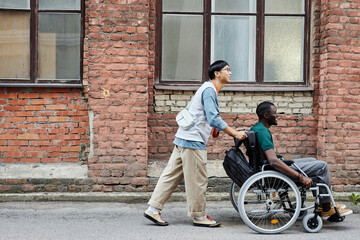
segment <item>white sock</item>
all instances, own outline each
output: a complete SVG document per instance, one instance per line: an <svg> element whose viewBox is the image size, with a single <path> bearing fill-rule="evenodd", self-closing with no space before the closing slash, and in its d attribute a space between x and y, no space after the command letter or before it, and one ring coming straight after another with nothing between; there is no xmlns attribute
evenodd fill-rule
<svg viewBox="0 0 360 240"><path fill-rule="evenodd" d="M200 216L202 217L193 217L197 220L201 220L200 221L204 219L205 216Z"/></svg>
<svg viewBox="0 0 360 240"><path fill-rule="evenodd" d="M160 210L150 205L148 209L150 211L154 214L158 214L160 211Z"/></svg>

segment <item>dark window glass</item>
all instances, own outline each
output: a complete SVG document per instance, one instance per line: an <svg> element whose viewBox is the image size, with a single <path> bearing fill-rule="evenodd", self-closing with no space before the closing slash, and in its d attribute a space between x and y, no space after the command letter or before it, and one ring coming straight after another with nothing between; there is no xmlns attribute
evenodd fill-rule
<svg viewBox="0 0 360 240"><path fill-rule="evenodd" d="M40 84L60 85L67 84L77 84L81 86L82 70L83 22L83 0L36 0L32 1L28 0L0 0L0 85L23 84L33 85Z"/></svg>

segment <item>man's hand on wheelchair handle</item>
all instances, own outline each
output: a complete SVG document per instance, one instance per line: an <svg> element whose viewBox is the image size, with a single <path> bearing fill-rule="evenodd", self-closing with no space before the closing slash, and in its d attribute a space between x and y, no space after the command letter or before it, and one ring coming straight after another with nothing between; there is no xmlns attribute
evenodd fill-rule
<svg viewBox="0 0 360 240"><path fill-rule="evenodd" d="M242 140L248 137L247 136L247 135L245 131L236 131L236 134L235 132L234 137L240 140Z"/></svg>
<svg viewBox="0 0 360 240"><path fill-rule="evenodd" d="M241 130L242 131L236 130L228 126L224 129L224 132L233 137L237 139L242 140L248 137L247 136L247 135L245 131Z"/></svg>

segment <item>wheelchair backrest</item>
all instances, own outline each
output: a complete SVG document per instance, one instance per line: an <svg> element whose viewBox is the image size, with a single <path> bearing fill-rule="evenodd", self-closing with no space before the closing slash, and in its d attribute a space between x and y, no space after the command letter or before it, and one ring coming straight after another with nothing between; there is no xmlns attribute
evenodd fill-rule
<svg viewBox="0 0 360 240"><path fill-rule="evenodd" d="M261 148L257 138L257 134L255 132L251 131L247 131L248 138L245 139L240 141L240 140L235 139L235 145L236 147L240 147L242 143L243 143L246 149L246 155L248 156L249 162L249 163L253 169L257 172L261 170L261 168L264 164L268 164L265 154Z"/></svg>

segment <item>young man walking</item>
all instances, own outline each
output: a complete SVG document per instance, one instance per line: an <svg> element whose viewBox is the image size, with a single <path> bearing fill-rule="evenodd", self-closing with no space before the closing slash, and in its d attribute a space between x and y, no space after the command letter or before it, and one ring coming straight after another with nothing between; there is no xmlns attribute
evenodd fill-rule
<svg viewBox="0 0 360 240"><path fill-rule="evenodd" d="M220 116L217 94L226 84L230 82L231 71L227 62L221 60L215 62L209 67L208 71L211 81L205 82L196 92L188 108L190 113L194 120L199 119L204 119L189 129L185 130L179 127L175 136L174 145L174 149L166 167L160 177L149 202L149 208L145 211L144 216L158 225L163 226L169 225L162 218L160 212L171 195L182 179L184 178L188 210L188 216L193 218L193 225L197 226L212 227L218 227L221 223L211 219L205 212L206 204L206 190L208 182L206 167L207 159L207 151L206 144L209 138L212 127L219 131L223 131L231 136L241 140L246 138L246 133L242 131L237 131L226 124Z"/></svg>

